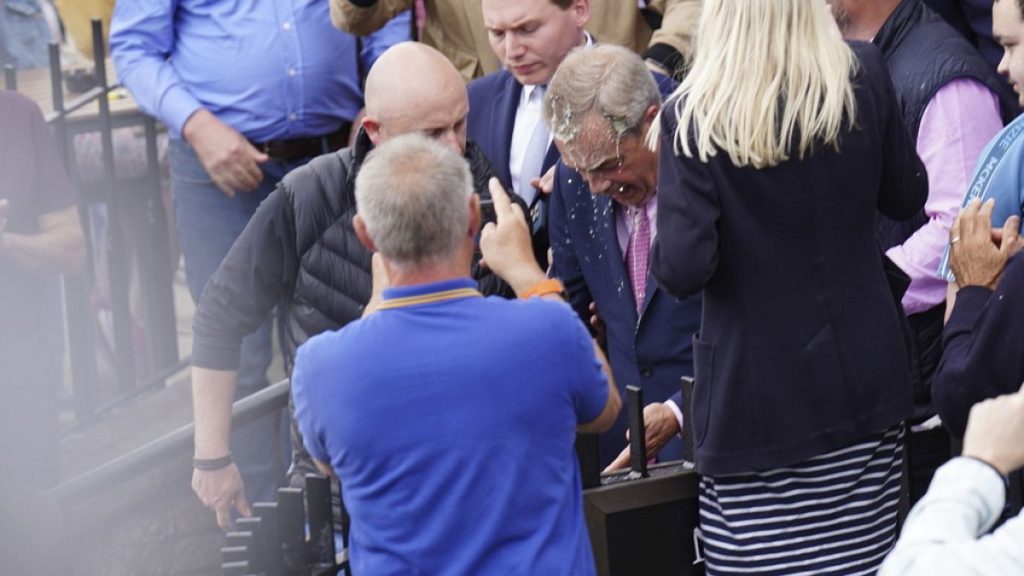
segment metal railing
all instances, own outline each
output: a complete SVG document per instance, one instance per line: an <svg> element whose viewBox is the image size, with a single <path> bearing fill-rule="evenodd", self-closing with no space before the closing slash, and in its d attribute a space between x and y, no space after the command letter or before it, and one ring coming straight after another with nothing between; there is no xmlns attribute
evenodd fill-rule
<svg viewBox="0 0 1024 576"><path fill-rule="evenodd" d="M162 199L157 143L157 122L141 112L115 116L110 109L111 94L120 86L108 82L106 55L101 21L92 20L94 76L97 86L66 102L59 44L53 43L49 48L52 111L47 112L46 119L54 134L59 151L75 186L80 190L79 210L87 244L88 264L85 273L63 277L65 313L74 412L80 424L93 419L145 390L163 386L167 378L187 367L188 361L179 357L173 295L173 276L166 213ZM97 247L94 243L89 214L92 206L106 205L108 220L105 246L114 350L113 361L118 393L113 400L101 397L97 359L96 316L91 300L97 277ZM146 175L129 189L116 175L112 130L127 126L141 126L144 132ZM125 227L134 222L139 233L134 238L142 315L146 329L145 348L148 366L136 366L130 305L131 255L126 245ZM75 163L74 139L77 134L99 132L102 158L102 177L96 185L87 186L71 168ZM18 73L8 65L4 70L5 88L17 91ZM94 105L98 112L90 114L84 109Z"/></svg>
<svg viewBox="0 0 1024 576"><path fill-rule="evenodd" d="M115 488L126 480L135 477L175 457L192 452L194 431L194 424L188 424L90 471L52 488L50 492L62 506L69 507L86 501L108 490ZM237 428L267 415L287 408L290 389L289 380L283 380L235 402L232 411L232 429Z"/></svg>

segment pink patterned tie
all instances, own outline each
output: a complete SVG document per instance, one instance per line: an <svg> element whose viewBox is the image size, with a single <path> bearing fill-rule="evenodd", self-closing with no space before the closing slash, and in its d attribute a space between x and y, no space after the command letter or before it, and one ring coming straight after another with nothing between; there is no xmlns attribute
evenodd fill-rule
<svg viewBox="0 0 1024 576"><path fill-rule="evenodd" d="M645 296L648 269L651 234L650 224L645 206L631 208L633 225L632 232L627 246L626 263L637 310L639 312L642 308Z"/></svg>
<svg viewBox="0 0 1024 576"><path fill-rule="evenodd" d="M422 34L425 22L426 14L424 0L415 0L414 12L417 34L417 38L422 38Z"/></svg>

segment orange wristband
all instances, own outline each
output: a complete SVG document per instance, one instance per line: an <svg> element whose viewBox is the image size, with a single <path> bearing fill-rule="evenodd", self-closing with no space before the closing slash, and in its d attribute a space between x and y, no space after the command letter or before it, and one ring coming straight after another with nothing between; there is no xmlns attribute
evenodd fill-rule
<svg viewBox="0 0 1024 576"><path fill-rule="evenodd" d="M562 294L564 299L565 288L562 283L557 279L546 279L536 283L522 293L519 299L525 299L542 296L550 294Z"/></svg>

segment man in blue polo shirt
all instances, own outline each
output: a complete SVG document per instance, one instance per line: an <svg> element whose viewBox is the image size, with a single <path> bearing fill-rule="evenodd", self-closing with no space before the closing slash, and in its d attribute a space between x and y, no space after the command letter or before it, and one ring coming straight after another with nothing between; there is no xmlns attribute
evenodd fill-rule
<svg viewBox="0 0 1024 576"><path fill-rule="evenodd" d="M452 151L418 134L393 138L372 152L357 177L355 230L362 243L375 254L375 285L388 285L367 307L367 316L338 331L315 336L299 349L292 381L296 418L308 449L321 468L342 478L344 500L352 518L350 542L353 571L362 574L593 574L594 565L583 517L581 486L574 448L575 433L604 431L614 422L621 404L604 357L570 307L561 300L562 285L546 277L533 258L528 227L522 213L493 179L491 187L498 222L486 225L478 243L488 265L514 289L520 300L483 298L468 275L482 218L466 162Z"/></svg>

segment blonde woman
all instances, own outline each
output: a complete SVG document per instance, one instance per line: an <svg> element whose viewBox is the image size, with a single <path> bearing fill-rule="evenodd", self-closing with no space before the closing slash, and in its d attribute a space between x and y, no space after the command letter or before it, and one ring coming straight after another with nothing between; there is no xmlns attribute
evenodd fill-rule
<svg viewBox="0 0 1024 576"><path fill-rule="evenodd" d="M709 574L873 574L895 539L903 442L900 424L912 408L909 370L897 300L889 286L874 231L878 211L899 220L919 211L928 192L924 170L902 125L885 63L870 44L845 44L823 0L705 0L692 69L664 109L660 124L660 198L651 270L662 287L679 298L704 290L704 318L694 345L696 383L691 426L698 470L702 473L701 516Z"/></svg>

